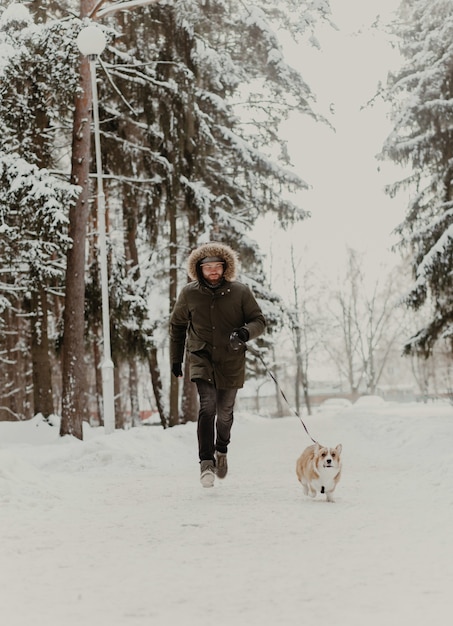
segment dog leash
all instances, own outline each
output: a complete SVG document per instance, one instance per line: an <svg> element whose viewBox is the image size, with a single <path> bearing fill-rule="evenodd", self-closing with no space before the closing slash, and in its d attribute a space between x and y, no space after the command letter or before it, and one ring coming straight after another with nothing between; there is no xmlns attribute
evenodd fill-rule
<svg viewBox="0 0 453 626"><path fill-rule="evenodd" d="M278 382L275 376L268 366L259 352L247 344L247 348L255 357L259 359L267 372L271 378L274 382L278 390L285 401L289 408L295 415L300 421L308 436L314 444L318 444L319 442L313 438L303 420L299 414L290 404L286 396Z"/></svg>

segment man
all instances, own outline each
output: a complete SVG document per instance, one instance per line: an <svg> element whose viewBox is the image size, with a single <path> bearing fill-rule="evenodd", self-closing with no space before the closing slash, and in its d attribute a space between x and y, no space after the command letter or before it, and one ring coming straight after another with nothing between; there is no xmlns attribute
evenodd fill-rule
<svg viewBox="0 0 453 626"><path fill-rule="evenodd" d="M184 352L186 346L190 369L190 379L196 383L200 402L197 431L200 466L200 479L203 487L212 487L216 476L223 479L228 472L227 454L233 420L233 410L237 392L244 384L246 342L260 335L265 330L265 319L255 297L247 286L235 280L238 262L236 254L229 246L216 242L202 245L191 253L188 259L188 274L192 281L183 288L178 298L170 318L170 353L173 375L181 377Z"/></svg>

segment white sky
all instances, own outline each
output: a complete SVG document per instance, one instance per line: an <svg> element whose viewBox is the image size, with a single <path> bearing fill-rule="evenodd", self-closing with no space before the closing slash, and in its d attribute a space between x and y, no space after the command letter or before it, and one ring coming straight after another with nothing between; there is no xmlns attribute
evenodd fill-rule
<svg viewBox="0 0 453 626"><path fill-rule="evenodd" d="M385 82L388 71L398 67L399 56L386 40L384 34L370 28L379 11L382 19L389 19L391 13L399 4L399 0L380 0L379 4L355 0L331 0L333 19L340 31L325 27L319 34L322 51L288 46L287 52L290 63L300 68L304 77L317 97L317 109L329 118L336 131L330 130L322 125L300 117L287 124L285 132L289 139L289 151L299 173L313 189L301 195L301 205L312 213L312 217L292 230L292 237L300 247L308 245L313 259L327 275L336 274L347 245L364 252L372 272L382 262L395 265L399 257L388 252L395 239L391 232L403 218L406 202L404 198L390 199L384 192L384 186L402 177L396 165L376 161L375 156L379 152L391 127L387 107L382 103L364 111L362 107L375 94L379 81ZM280 242L274 231L272 236L276 249L289 248ZM270 229L268 223L261 231L263 238Z"/></svg>

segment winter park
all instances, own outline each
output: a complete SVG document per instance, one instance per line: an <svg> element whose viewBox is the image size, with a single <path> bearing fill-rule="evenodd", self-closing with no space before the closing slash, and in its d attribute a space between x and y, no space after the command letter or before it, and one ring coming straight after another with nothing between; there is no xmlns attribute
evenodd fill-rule
<svg viewBox="0 0 453 626"><path fill-rule="evenodd" d="M0 355L0 616L11 626L147 625L152 624L287 626L331 621L342 626L422 625L448 619L453 607L452 483L453 399L452 306L453 279L452 124L453 0L307 0L257 1L215 0L2 0L0 7Z"/></svg>

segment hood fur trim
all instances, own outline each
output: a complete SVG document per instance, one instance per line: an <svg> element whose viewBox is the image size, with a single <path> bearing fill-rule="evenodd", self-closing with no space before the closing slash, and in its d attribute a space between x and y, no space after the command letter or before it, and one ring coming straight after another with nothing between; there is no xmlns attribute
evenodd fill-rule
<svg viewBox="0 0 453 626"><path fill-rule="evenodd" d="M219 242L210 242L212 243L203 244L191 252L188 259L188 275L193 280L198 280L197 266L202 259L206 257L221 257L225 262L224 279L230 282L235 280L236 278L238 267L238 258L236 252L227 245Z"/></svg>

